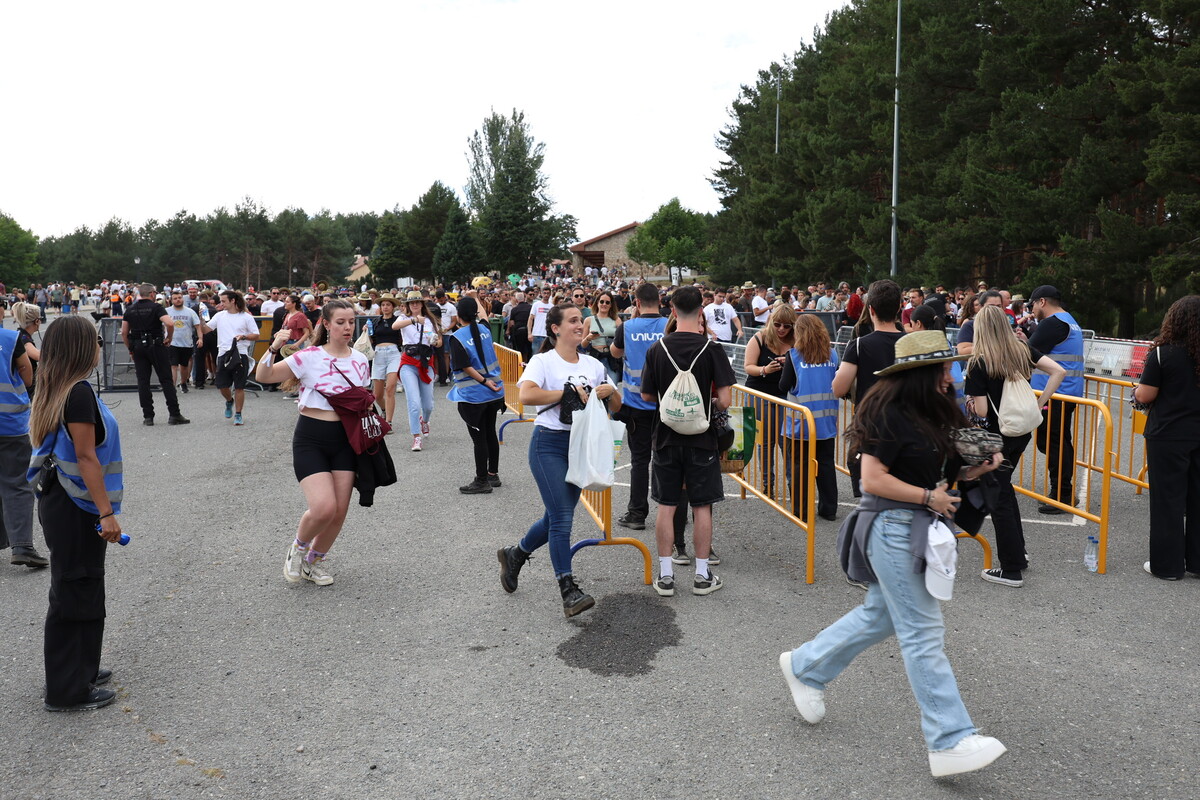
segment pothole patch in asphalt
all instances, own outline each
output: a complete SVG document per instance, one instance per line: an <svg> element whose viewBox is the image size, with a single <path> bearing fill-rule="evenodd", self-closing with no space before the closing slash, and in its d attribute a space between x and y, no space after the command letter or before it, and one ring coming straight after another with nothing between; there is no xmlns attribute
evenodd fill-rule
<svg viewBox="0 0 1200 800"><path fill-rule="evenodd" d="M675 621L675 610L656 595L640 592L607 595L597 601L596 606L579 617L580 629L568 640L559 645L556 655L570 666L585 669L602 676L631 676L648 674L653 668L653 660L661 649L681 644L682 632Z"/></svg>

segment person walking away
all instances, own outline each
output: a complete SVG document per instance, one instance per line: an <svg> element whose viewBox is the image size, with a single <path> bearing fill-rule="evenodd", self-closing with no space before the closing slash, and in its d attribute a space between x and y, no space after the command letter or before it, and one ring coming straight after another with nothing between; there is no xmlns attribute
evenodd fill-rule
<svg viewBox="0 0 1200 800"><path fill-rule="evenodd" d="M235 426L244 425L243 410L249 363L249 352L259 337L259 326L254 317L247 312L245 302L240 292L228 289L220 293L222 301L222 310L213 315L205 327L216 332L218 360L214 385L221 393L225 401L224 418L232 418ZM234 347L238 347L237 359L230 365L228 357Z"/></svg>
<svg viewBox="0 0 1200 800"><path fill-rule="evenodd" d="M376 401L382 410L385 419L390 425L394 416L396 391L401 357L399 348L401 333L391 327L396 320L395 315L397 300L392 294L386 293L380 297L378 306L380 311L379 319L368 321L368 329L375 356L372 362L372 386Z"/></svg>
<svg viewBox="0 0 1200 800"><path fill-rule="evenodd" d="M191 421L181 415L175 384L173 383L167 348L172 339L173 321L162 306L153 300L155 289L152 284L145 283L139 286L139 299L126 309L121 326L121 336L134 364L144 425L153 426L155 414L153 395L150 388L150 379L152 370L159 381L169 414L168 421L170 425L187 424Z"/></svg>
<svg viewBox="0 0 1200 800"><path fill-rule="evenodd" d="M456 402L459 414L467 426L474 448L475 476L470 483L458 489L462 494L487 494L501 485L498 470L500 447L496 431L496 417L504 408L504 390L494 346L488 325L479 323L478 304L471 297L464 297L458 302L457 315L463 326L449 337L449 349L453 374L453 385L448 395L449 400Z"/></svg>
<svg viewBox="0 0 1200 800"><path fill-rule="evenodd" d="M844 352L833 383L834 395L840 398L845 397L853 390L855 407L864 399L876 380L876 371L886 368L893 362L896 342L904 335L897 323L901 302L901 290L898 284L888 279L881 279L870 284L866 299L866 317L858 324L870 326L871 332L851 340ZM861 497L860 480L860 459L851 445L846 458L854 497Z"/></svg>
<svg viewBox="0 0 1200 800"><path fill-rule="evenodd" d="M1066 373L1059 390L1059 394L1080 397L1085 395L1084 360L1084 345L1081 327L1063 307L1061 294L1054 286L1044 285L1036 288L1030 297L1038 325L1029 341L1030 347L1043 353L1063 367ZM1039 452L1045 453L1049 477L1049 497L1065 506L1077 506L1074 490L1075 456L1072 434L1072 421L1077 405L1072 402L1052 399L1048 393L1041 397L1044 412L1043 423L1038 429L1035 441ZM1038 509L1041 514L1056 515L1067 513L1062 507L1043 502ZM1035 374L1030 381L1035 390L1044 391L1047 381L1046 375Z"/></svg>
<svg viewBox="0 0 1200 800"><path fill-rule="evenodd" d="M792 496L792 513L799 518L807 505L808 470L810 458L809 447L815 448L816 465L817 516L829 521L836 519L838 496L836 467L834 463L837 429L838 401L832 386L839 362L825 325L815 315L801 314L796 318L794 342L780 375L779 386L786 394L784 399L808 408L815 419L815 440L807 446L807 427L803 416L798 414L782 421L783 444Z"/></svg>
<svg viewBox="0 0 1200 800"><path fill-rule="evenodd" d="M29 390L34 383L34 367L21 340L20 331L7 330L0 326L0 549L11 548L10 563L36 569L44 568L50 563L35 547L33 539L33 517L34 499L33 488L27 479L26 472L32 452L29 438L30 400ZM20 301L13 308L19 325L24 318L33 326L40 324L40 308ZM0 309L0 321L4 311Z"/></svg>
<svg viewBox="0 0 1200 800"><path fill-rule="evenodd" d="M1139 386L1135 390L1136 401L1150 405L1145 431L1146 457L1151 483L1150 509L1149 560L1143 564L1145 571L1164 580L1177 580L1187 573L1200 576L1200 295L1192 294L1177 300L1168 310L1146 360Z"/></svg>
<svg viewBox="0 0 1200 800"><path fill-rule="evenodd" d="M267 352L257 366L255 376L259 383L279 383L294 379L300 381L299 413L292 439L294 473L307 503L285 557L283 575L288 582L308 581L319 586L330 585L334 579L323 563L342 529L348 510L357 470L357 458L340 418L326 397L339 394L354 386L368 387L371 367L364 355L352 349L356 314L352 304L342 300L332 300L322 305L318 338L312 346L296 351L277 364L273 361L287 342L288 330L282 330L274 337Z"/></svg>
<svg viewBox="0 0 1200 800"><path fill-rule="evenodd" d="M188 390L188 376L191 364L191 358L197 344L202 341L203 336L200 317L192 310L185 306L182 292L178 290L172 292L167 314L172 320L172 339L169 351L173 382L186 394Z"/></svg>
<svg viewBox="0 0 1200 800"><path fill-rule="evenodd" d="M621 396L609 382L603 365L593 357L579 353L586 326L578 307L570 303L552 307L546 316L547 344L527 365L518 383L520 403L539 407L529 448L529 464L545 508L545 514L531 526L518 544L501 548L496 552L500 565L500 583L505 592L514 593L518 587L519 573L531 554L548 543L552 565L559 586L565 617L574 616L594 606L594 599L580 589L573 575L570 541L574 512L581 493L581 488L566 481L572 416L561 411L565 391L575 391L584 404L592 391L607 403L610 413L621 408Z"/></svg>
<svg viewBox="0 0 1200 800"><path fill-rule="evenodd" d="M948 395L950 360L966 358L955 353L942 332L909 333L896 343L894 364L880 371L880 380L861 400L850 431L862 458L863 497L857 510L844 521L839 539L842 563L850 579L869 582L866 601L797 649L780 653L779 666L797 709L805 721L815 725L825 718L825 689L862 651L894 634L898 640L909 682L919 707L931 774L937 777L982 769L1007 751L997 739L979 735L963 703L944 646L944 625L940 605L928 587L933 569L925 563L928 530L936 515L952 516L960 499L946 492L955 479L974 480L999 466L999 453L983 465L964 468L949 435L952 429L966 426L966 420ZM938 582L939 572L931 579L941 594Z"/></svg>
<svg viewBox="0 0 1200 800"><path fill-rule="evenodd" d="M974 338L972 355L967 363L965 387L969 414L985 420L985 429L1003 437L1003 465L984 480L995 483L995 498L991 512L1000 567L981 571L982 580L1016 588L1023 585L1022 571L1028 567L1027 552L1016 494L1012 484L1012 475L1029 443L1031 434L1009 437L1000 432L998 409L1003 401L1007 380L1029 382L1033 367L1047 373L1046 396L1055 393L1065 376L1065 370L1054 361L1017 339L1001 307L986 304L974 318Z"/></svg>
<svg viewBox="0 0 1200 800"><path fill-rule="evenodd" d="M660 575L653 588L661 596L674 596L674 516L685 486L693 514L694 564L693 595L708 595L722 588L722 580L709 569L709 554L712 538L712 505L724 499L717 434L711 426L698 434L681 433L661 420L654 431L652 496L658 505L655 526ZM680 369L689 369L701 391L701 400L706 419L712 419L712 411L728 409L732 398L731 388L735 380L732 368L722 348L712 342L702 326L701 295L698 289L688 286L673 292L672 307L678 330L665 336L647 351L640 386L643 402L660 405Z"/></svg>
<svg viewBox="0 0 1200 800"><path fill-rule="evenodd" d="M122 510L123 479L120 434L116 419L95 394L87 379L97 367L101 352L94 324L82 316L67 316L50 325L43 339L43 361L39 389L32 403L29 425L33 455L28 467L27 482L37 482L39 519L51 554L49 604L44 630L45 688L44 707L49 711L74 711L98 708L114 702L115 692L101 687L110 680L113 672L100 666L105 615L104 563L107 544L118 541L123 531L117 516Z"/></svg>
<svg viewBox="0 0 1200 800"><path fill-rule="evenodd" d="M619 418L627 424L626 438L631 458L629 498L626 511L616 522L623 527L643 531L649 511L650 466L653 450L654 432L658 422L658 404L644 398L641 388L646 352L665 335L667 319L660 315L658 287L650 283L641 283L635 291L636 315L619 325L610 346L610 355L623 360L622 407Z"/></svg>
<svg viewBox="0 0 1200 800"><path fill-rule="evenodd" d="M532 347L530 339L530 324L531 304L526 301L526 296L524 292L519 291L514 294L514 305L510 311L506 328L513 349L521 353L522 363L528 363L532 356Z"/></svg>
<svg viewBox="0 0 1200 800"><path fill-rule="evenodd" d="M434 405L433 390L434 369L431 363L436 349L441 345L441 331L436 319L428 315L425 301L419 291L411 291L406 295L405 307L392 324L393 329L401 332L401 360L399 374L405 390L410 429L413 439L412 452L422 451L423 439L429 435L429 425Z"/></svg>

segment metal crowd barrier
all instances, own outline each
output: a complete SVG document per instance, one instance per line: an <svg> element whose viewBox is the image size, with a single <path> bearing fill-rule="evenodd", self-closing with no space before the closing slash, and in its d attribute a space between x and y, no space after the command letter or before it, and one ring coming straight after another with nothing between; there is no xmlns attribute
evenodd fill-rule
<svg viewBox="0 0 1200 800"><path fill-rule="evenodd" d="M523 367L520 352L498 344L494 344L494 348L501 371L501 379L504 385L505 400L506 408L514 414L516 418L503 421L498 430L498 438L502 445L504 441L504 432L507 425L514 423L533 422L533 418L526 418L523 405L519 399L518 383Z"/></svg>

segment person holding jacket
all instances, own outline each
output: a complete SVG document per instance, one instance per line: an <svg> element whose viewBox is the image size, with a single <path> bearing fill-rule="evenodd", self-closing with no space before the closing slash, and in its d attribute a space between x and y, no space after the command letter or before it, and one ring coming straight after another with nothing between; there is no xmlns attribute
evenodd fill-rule
<svg viewBox="0 0 1200 800"><path fill-rule="evenodd" d="M1027 568L1026 546L1015 491L1012 485L1012 475L1029 443L1032 434L1011 437L1002 435L999 427L998 410L1003 400L1007 380L1029 381L1033 367L1047 373L1044 396L1049 397L1057 390L1066 373L1056 362L1017 339L1002 308L987 304L974 318L974 347L967 365L965 387L969 414L985 420L986 430L1003 436L1002 465L984 480L995 485L986 493L993 497L991 512L1000 567L981 571L982 580L1016 588L1023 585L1022 571Z"/></svg>
<svg viewBox="0 0 1200 800"><path fill-rule="evenodd" d="M67 316L50 325L43 338L39 388L31 405L30 438L33 449L26 480L38 484L38 516L51 552L49 604L44 633L46 685L44 707L49 711L76 711L103 707L113 702L116 693L101 687L111 679L112 672L99 666L105 619L104 564L107 544L120 540L123 485L120 434L116 419L95 394L87 379L94 371L101 353L94 323L82 316Z"/></svg>
<svg viewBox="0 0 1200 800"><path fill-rule="evenodd" d="M951 380L949 363L966 358L954 352L942 332L927 331L904 335L896 344L894 363L878 372L880 379L860 400L850 433L862 458L862 501L843 524L839 537L842 564L849 578L869 583L865 602L795 650L780 653L779 664L797 710L809 724L818 724L825 716L824 690L863 650L893 635L897 637L909 682L918 705L931 774L938 777L981 769L1007 751L997 739L979 735L964 705L944 647L944 626L940 604L928 588L926 555L930 526L937 516L952 516L960 499L947 491L955 479L974 480L999 466L999 453L980 466L965 467L949 434L967 422L947 392Z"/></svg>
<svg viewBox="0 0 1200 800"><path fill-rule="evenodd" d="M1145 430L1146 458L1151 482L1150 510L1149 561L1144 563L1145 572L1166 580L1177 580L1187 573L1200 576L1200 295L1192 294L1177 300L1167 311L1159 333L1147 357L1139 386L1135 390L1136 401L1151 405Z"/></svg>
<svg viewBox="0 0 1200 800"><path fill-rule="evenodd" d="M475 479L458 490L464 494L486 494L501 485L498 470L500 447L496 431L496 417L504 408L504 388L500 376L500 368L488 325L478 323L478 303L469 296L459 299L456 315L463 325L448 338L453 384L447 399L458 403L458 413L467 426L474 447Z"/></svg>

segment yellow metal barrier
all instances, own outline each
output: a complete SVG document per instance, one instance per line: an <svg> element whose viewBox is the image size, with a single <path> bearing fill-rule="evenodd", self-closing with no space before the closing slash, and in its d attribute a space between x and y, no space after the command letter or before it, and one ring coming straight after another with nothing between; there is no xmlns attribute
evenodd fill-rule
<svg viewBox="0 0 1200 800"><path fill-rule="evenodd" d="M1100 376L1086 376L1087 395L1108 406L1115 427L1114 434L1115 449L1112 477L1135 486L1137 495L1149 488L1149 483L1145 480L1147 471L1144 440L1138 440L1144 431L1147 418L1145 414L1131 410L1129 401L1137 384L1131 381Z"/></svg>
<svg viewBox="0 0 1200 800"><path fill-rule="evenodd" d="M509 421L528 422L533 421L524 417L524 407L519 398L518 384L523 368L520 352L500 345L493 345L500 368L500 377L504 384L505 400L506 407L516 415L517 419ZM503 438L501 434L501 443Z"/></svg>
<svg viewBox="0 0 1200 800"><path fill-rule="evenodd" d="M814 418L809 408L739 385L732 386L732 405L755 408L758 422L754 454L741 472L729 476L740 485L742 499L750 492L806 532L806 583L814 583L814 568L816 487L815 483L817 470ZM797 421L808 434L803 440L780 435L783 429L794 430ZM799 488L794 476L798 470L802 473Z"/></svg>

